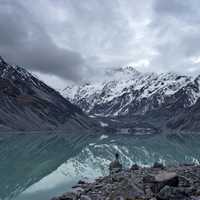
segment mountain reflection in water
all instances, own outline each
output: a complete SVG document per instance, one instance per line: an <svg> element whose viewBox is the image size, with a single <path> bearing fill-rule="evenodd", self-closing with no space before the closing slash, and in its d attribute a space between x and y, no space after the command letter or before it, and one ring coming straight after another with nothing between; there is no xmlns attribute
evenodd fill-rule
<svg viewBox="0 0 200 200"><path fill-rule="evenodd" d="M49 199L54 196L64 193L68 190L80 179L86 178L90 180L94 178L108 173L108 165L113 158L114 153L118 150L123 164L126 168L134 163L145 166L152 165L155 161L159 161L165 164L192 163L198 163L200 159L199 135L157 135L151 136L111 135L79 134L59 133L20 133L16 134L0 134L0 175L1 179L0 186L0 199L5 200L9 199L18 200L31 200L35 199L40 200Z"/></svg>

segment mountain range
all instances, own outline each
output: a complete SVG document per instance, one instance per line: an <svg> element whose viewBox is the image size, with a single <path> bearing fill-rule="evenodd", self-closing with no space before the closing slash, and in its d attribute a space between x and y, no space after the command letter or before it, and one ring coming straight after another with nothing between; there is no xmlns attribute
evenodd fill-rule
<svg viewBox="0 0 200 200"><path fill-rule="evenodd" d="M200 132L200 76L193 77L170 72L171 73L163 73L159 74L155 73L142 73L131 67L126 67L118 68L106 71L103 80L93 81L77 85L77 84L68 85L65 89L61 91L62 95L72 103L78 106L91 117L99 120L101 126L109 128L115 131L126 133L126 132L143 133L176 132Z"/></svg>
<svg viewBox="0 0 200 200"><path fill-rule="evenodd" d="M96 124L94 120L88 117L81 109L76 106L72 104L63 97L56 91L45 84L37 78L23 68L18 66L12 66L7 63L1 56L0 59L0 128L1 131L29 131L58 130L79 131L88 130L96 128Z"/></svg>
<svg viewBox="0 0 200 200"><path fill-rule="evenodd" d="M104 130L108 132L127 133L141 134L167 132L200 132L200 75L195 77L177 74L178 73L146 73L140 72L130 66L126 67L111 69L106 71L103 78L78 84L70 84L63 90L59 92L48 86L36 77L23 68L18 66L13 66L9 64L0 56L0 131L39 131L48 130L83 131L87 130L91 131Z"/></svg>

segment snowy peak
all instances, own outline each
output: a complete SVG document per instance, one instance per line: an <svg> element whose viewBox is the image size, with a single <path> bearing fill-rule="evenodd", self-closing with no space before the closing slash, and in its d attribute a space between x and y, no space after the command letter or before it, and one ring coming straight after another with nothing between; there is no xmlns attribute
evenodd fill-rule
<svg viewBox="0 0 200 200"><path fill-rule="evenodd" d="M5 61L1 56L0 59L0 74L1 78L8 79L15 79L19 78L23 80L25 80L29 79L33 77L30 73L23 68L18 66L12 66L8 64Z"/></svg>
<svg viewBox="0 0 200 200"><path fill-rule="evenodd" d="M135 69L135 68L131 66L126 66L128 67L123 67L111 69L106 70L105 75L105 77L107 81L113 79L111 80L116 79L126 78L130 79L135 78L133 77L141 75L141 73Z"/></svg>
<svg viewBox="0 0 200 200"><path fill-rule="evenodd" d="M200 129L199 123L200 109L200 76L195 77L185 76L173 72L159 74L153 73L143 73L139 72L133 68L128 67L111 70L107 73L108 77L103 80L92 83L77 85L68 88L68 90L64 90L62 94L72 102L76 104L91 116L100 120L102 127L105 123L107 127L119 130L119 132L137 132L141 133L141 131L149 132L172 131L185 131L189 132L193 131L199 133Z"/></svg>
<svg viewBox="0 0 200 200"><path fill-rule="evenodd" d="M63 94L65 94L65 98L69 100L74 99L78 89L78 85L72 84L70 85L68 85L65 89L60 92Z"/></svg>
<svg viewBox="0 0 200 200"><path fill-rule="evenodd" d="M124 84L128 84L126 82L137 77L140 75L141 75L141 73L137 71L137 70L130 66L126 67L119 68L109 69L105 71L105 75L103 79L101 80L89 82L90 81L85 82L80 85L74 84L70 84L63 90L60 92L68 99L74 99L77 94L77 93L81 93L82 96L88 96L92 93L97 93L102 91L107 92L111 91L112 87L113 89L115 88L116 90L118 85L119 80L121 84L121 82L125 82Z"/></svg>
<svg viewBox="0 0 200 200"><path fill-rule="evenodd" d="M184 95L183 107L189 107L195 104L198 100L200 96L199 87L199 79L188 76L183 76L172 72L159 74L153 73L142 73L129 66L105 71L107 76L104 80L91 83L67 87L62 93L66 98L80 107L86 112L93 115L110 116L121 116L140 113L144 114L145 113L162 107L162 106L170 101L175 102L175 99L180 102L178 95L179 93Z"/></svg>

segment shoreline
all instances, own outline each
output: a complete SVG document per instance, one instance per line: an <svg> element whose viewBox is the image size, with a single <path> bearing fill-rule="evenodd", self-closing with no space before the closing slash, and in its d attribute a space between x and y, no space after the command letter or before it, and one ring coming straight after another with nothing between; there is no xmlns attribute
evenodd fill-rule
<svg viewBox="0 0 200 200"><path fill-rule="evenodd" d="M106 176L97 178L94 182L90 183L81 180L72 188L73 190L64 194L59 197L55 197L50 200L137 200L135 199L145 200L200 200L200 165L191 164L191 165L186 164L175 166L164 166L158 163L151 167L140 167L137 165L133 165L131 168L123 170L121 172Z"/></svg>

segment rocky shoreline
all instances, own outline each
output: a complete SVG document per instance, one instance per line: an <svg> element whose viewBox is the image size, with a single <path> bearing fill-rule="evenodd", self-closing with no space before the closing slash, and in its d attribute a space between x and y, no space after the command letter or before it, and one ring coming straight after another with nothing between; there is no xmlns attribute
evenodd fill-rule
<svg viewBox="0 0 200 200"><path fill-rule="evenodd" d="M83 181L79 181L73 188L71 192L66 193L59 197L52 198L52 200L200 200L200 165L187 165L171 166L165 167L161 164L156 163L153 167L148 168L144 168L134 165L129 169L104 177L97 178L93 183L88 183Z"/></svg>

